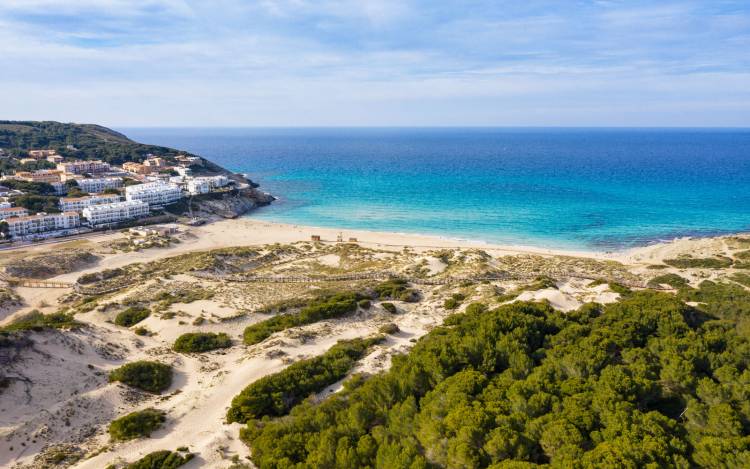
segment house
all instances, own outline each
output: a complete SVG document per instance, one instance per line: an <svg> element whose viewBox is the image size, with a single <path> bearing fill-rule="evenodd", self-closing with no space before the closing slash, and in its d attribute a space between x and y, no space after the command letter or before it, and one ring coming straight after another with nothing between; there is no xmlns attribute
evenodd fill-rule
<svg viewBox="0 0 750 469"><path fill-rule="evenodd" d="M63 162L64 161L64 157L54 154L56 155L50 155L46 157L46 160L51 163L58 164Z"/></svg>
<svg viewBox="0 0 750 469"><path fill-rule="evenodd" d="M175 159L178 163L184 166L203 166L203 159L196 156L178 155Z"/></svg>
<svg viewBox="0 0 750 469"><path fill-rule="evenodd" d="M143 163L144 166L149 167L157 171L161 169L167 168L167 162L163 158L157 157L153 157L146 159Z"/></svg>
<svg viewBox="0 0 750 469"><path fill-rule="evenodd" d="M179 175L183 177L191 177L192 173L191 169L187 167L178 166L174 168L174 171Z"/></svg>
<svg viewBox="0 0 750 469"><path fill-rule="evenodd" d="M44 150L32 150L28 151L28 153L29 157L35 159L35 160L44 159L50 156L56 155L57 154L56 150L48 149Z"/></svg>

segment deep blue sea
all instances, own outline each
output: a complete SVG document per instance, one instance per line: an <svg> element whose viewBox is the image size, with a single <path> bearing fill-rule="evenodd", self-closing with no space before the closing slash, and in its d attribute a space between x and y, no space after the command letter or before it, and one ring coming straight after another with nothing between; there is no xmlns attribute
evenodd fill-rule
<svg viewBox="0 0 750 469"><path fill-rule="evenodd" d="M199 154L233 171L248 173L263 189L279 197L277 202L250 215L254 218L298 224L428 234L493 242L580 249L615 250L686 235L709 235L750 229L750 129L529 129L459 128L283 129L129 128L121 130L136 141L173 147Z"/></svg>

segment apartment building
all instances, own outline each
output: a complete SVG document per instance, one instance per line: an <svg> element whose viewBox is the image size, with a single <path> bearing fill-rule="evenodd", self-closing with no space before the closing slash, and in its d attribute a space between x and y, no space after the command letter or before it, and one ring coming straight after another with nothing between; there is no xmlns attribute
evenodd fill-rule
<svg viewBox="0 0 750 469"><path fill-rule="evenodd" d="M61 182L62 172L58 170L38 170L33 172L23 171L15 172L15 178L21 180L30 182L47 183L52 184L50 183Z"/></svg>
<svg viewBox="0 0 750 469"><path fill-rule="evenodd" d="M29 235L76 228L80 226L80 218L78 212L63 212L65 213L53 214L40 213L36 215L25 216L9 218L4 221L8 224L8 235L11 237L20 237Z"/></svg>
<svg viewBox="0 0 750 469"><path fill-rule="evenodd" d="M101 178L77 178L75 179L78 185L83 192L92 193L99 193L109 189L116 189L122 187L124 181L119 177L105 177Z"/></svg>
<svg viewBox="0 0 750 469"><path fill-rule="evenodd" d="M150 174L154 168L139 163L133 162L127 162L122 165L122 169L126 171L134 174L145 175Z"/></svg>
<svg viewBox="0 0 750 469"><path fill-rule="evenodd" d="M90 225L94 226L112 224L145 216L149 214L149 205L145 202L138 200L127 201L100 205L94 205L84 208L82 214Z"/></svg>
<svg viewBox="0 0 750 469"><path fill-rule="evenodd" d="M63 211L73 211L80 212L86 208L93 205L116 203L120 201L120 197L117 195L92 195L94 196L89 196L73 198L61 198L59 202L60 209Z"/></svg>
<svg viewBox="0 0 750 469"><path fill-rule="evenodd" d="M92 174L110 171L110 165L100 160L93 160L89 161L85 160L77 160L77 161L61 163L57 165L57 170L73 174L83 174L88 173Z"/></svg>
<svg viewBox="0 0 750 469"><path fill-rule="evenodd" d="M208 193L225 186L229 184L229 179L223 175L215 175L217 176L197 177L188 179L186 183L186 188L189 193L195 195Z"/></svg>
<svg viewBox="0 0 750 469"><path fill-rule="evenodd" d="M8 206L0 208L0 220L4 220L10 218L28 216L28 210L22 207L11 207L8 202Z"/></svg>
<svg viewBox="0 0 750 469"><path fill-rule="evenodd" d="M177 201L182 198L182 191L177 185L161 182L152 182L148 183L125 187L127 201L139 200L153 206L163 206Z"/></svg>

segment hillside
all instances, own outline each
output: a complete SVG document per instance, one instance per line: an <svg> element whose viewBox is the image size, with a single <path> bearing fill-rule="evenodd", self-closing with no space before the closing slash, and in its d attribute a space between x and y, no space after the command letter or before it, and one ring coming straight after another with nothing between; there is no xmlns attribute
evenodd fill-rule
<svg viewBox="0 0 750 469"><path fill-rule="evenodd" d="M62 156L84 159L100 159L113 164L121 164L128 161L142 162L149 153L161 156L174 156L188 153L165 147L138 143L115 131L98 125L88 124L63 123L51 121L0 121L0 147L12 156L22 157L30 149L55 149ZM70 145L76 148L71 150Z"/></svg>

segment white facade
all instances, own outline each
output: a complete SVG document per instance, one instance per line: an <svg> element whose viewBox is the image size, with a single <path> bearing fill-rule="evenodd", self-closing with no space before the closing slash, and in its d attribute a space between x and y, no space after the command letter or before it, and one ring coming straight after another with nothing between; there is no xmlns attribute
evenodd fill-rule
<svg viewBox="0 0 750 469"><path fill-rule="evenodd" d="M193 195L204 194L210 192L211 188L209 182L201 179L196 178L194 179L189 179L186 184L186 188L189 193Z"/></svg>
<svg viewBox="0 0 750 469"><path fill-rule="evenodd" d="M12 204L10 202L6 201L0 201L0 209L7 208L11 208L12 206Z"/></svg>
<svg viewBox="0 0 750 469"><path fill-rule="evenodd" d="M178 166L173 168L175 172L177 172L180 176L184 177L188 177L192 175L192 171L191 169L187 167Z"/></svg>
<svg viewBox="0 0 750 469"><path fill-rule="evenodd" d="M110 170L110 164L98 160L79 160L77 161L61 163L57 165L57 170L74 174L95 173L106 172Z"/></svg>
<svg viewBox="0 0 750 469"><path fill-rule="evenodd" d="M215 175L217 176L197 177L188 179L186 185L187 190L189 193L194 195L207 193L215 190L218 188L224 187L229 184L229 179L224 175Z"/></svg>
<svg viewBox="0 0 750 469"><path fill-rule="evenodd" d="M145 202L150 205L161 206L172 203L182 198L182 194L181 190L177 185L160 182L152 182L143 184L130 186L126 187L126 200L131 201L139 200Z"/></svg>
<svg viewBox="0 0 750 469"><path fill-rule="evenodd" d="M104 178L81 178L75 179L78 185L83 192L92 193L99 193L109 189L116 189L122 187L123 183L122 178L116 177L106 177Z"/></svg>
<svg viewBox="0 0 750 469"><path fill-rule="evenodd" d="M78 212L66 212L58 214L48 214L42 213L35 215L10 218L5 220L9 229L8 234L12 237L19 237L39 233L71 229L76 228L80 226L80 218Z"/></svg>
<svg viewBox="0 0 750 469"><path fill-rule="evenodd" d="M119 202L116 203L90 206L84 209L82 215L88 222L92 226L116 223L123 221L145 216L149 214L149 205L142 201L135 200L131 201Z"/></svg>
<svg viewBox="0 0 750 469"><path fill-rule="evenodd" d="M61 198L59 202L60 208L63 211L74 211L79 212L92 205L116 203L120 201L120 197L116 195L93 195L95 196L90 196L75 198Z"/></svg>
<svg viewBox="0 0 750 469"><path fill-rule="evenodd" d="M22 217L28 215L28 210L22 207L11 207L9 203L6 202L2 203L8 205L5 207L0 207L0 220L16 217Z"/></svg>

